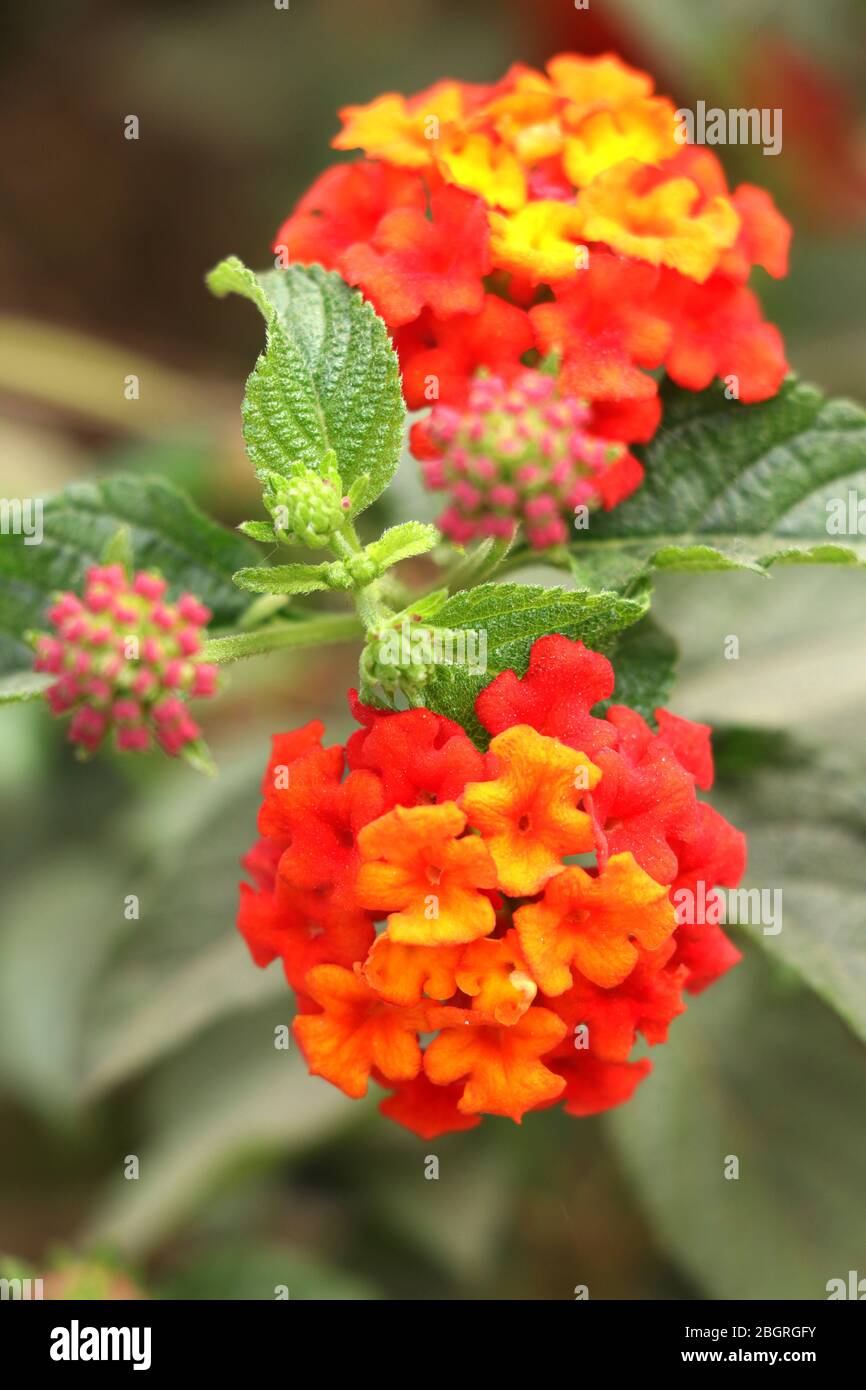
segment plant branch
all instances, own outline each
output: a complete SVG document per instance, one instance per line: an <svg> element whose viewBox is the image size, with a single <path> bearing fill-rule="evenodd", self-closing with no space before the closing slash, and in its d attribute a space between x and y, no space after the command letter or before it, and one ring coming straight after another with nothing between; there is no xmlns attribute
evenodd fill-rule
<svg viewBox="0 0 866 1390"><path fill-rule="evenodd" d="M263 626L252 631L242 632L212 639L205 644L202 654L205 660L219 664L224 664L243 658L282 649L309 647L354 640L363 636L363 622L354 614L322 614L306 619Z"/></svg>

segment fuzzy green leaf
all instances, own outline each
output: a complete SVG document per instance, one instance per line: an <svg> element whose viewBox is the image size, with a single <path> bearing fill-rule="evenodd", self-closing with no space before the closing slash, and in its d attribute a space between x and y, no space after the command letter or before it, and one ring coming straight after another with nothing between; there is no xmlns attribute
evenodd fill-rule
<svg viewBox="0 0 866 1390"><path fill-rule="evenodd" d="M654 710L666 703L674 681L678 652L676 641L649 616L621 633L613 647L606 649L613 662L615 670L615 687L612 699L603 703L597 713L611 704L623 704L635 709L654 725Z"/></svg>
<svg viewBox="0 0 866 1390"><path fill-rule="evenodd" d="M374 541L365 548L366 555L374 561L381 573L401 560L426 553L432 549L440 540L440 534L434 526L415 521L410 521L388 528L378 540Z"/></svg>
<svg viewBox="0 0 866 1390"><path fill-rule="evenodd" d="M866 888L862 866L866 852L866 806L863 758L846 747L817 751L789 736L735 727L714 738L718 774L713 803L748 834L749 864L743 887L754 890L774 886L782 892L779 930L766 931L761 921L744 920L740 929L757 942L768 956L787 965L866 1042Z"/></svg>
<svg viewBox="0 0 866 1390"><path fill-rule="evenodd" d="M315 266L292 266L255 275L233 257L212 270L207 281L214 294L240 293L257 305L267 321L266 347L249 378L242 410L246 444L257 473L275 472L286 475L295 461L318 470L328 449L334 450L343 485L351 495L353 514L369 505L385 489L399 462L405 416L398 362L384 323L366 301L337 274Z"/></svg>
<svg viewBox="0 0 866 1390"><path fill-rule="evenodd" d="M313 565L296 563L277 566L264 566L242 569L234 575L234 581L240 588L251 592L273 594L305 594L330 587L327 576L332 566L328 563Z"/></svg>
<svg viewBox="0 0 866 1390"><path fill-rule="evenodd" d="M618 634L643 617L649 604L648 593L626 598L614 593L592 593L509 583L490 583L454 595L435 612L436 627L474 632L476 653L482 653L486 642L486 669L482 672L472 671L468 665L444 665L437 668L425 688L424 704L462 724L480 745L488 738L474 715L474 703L479 692L502 670L513 669L521 676L526 670L533 641L554 631L582 641L594 649L610 650Z"/></svg>
<svg viewBox="0 0 866 1390"><path fill-rule="evenodd" d="M848 494L866 491L866 410L845 400L827 401L816 388L790 379L773 401L747 406L726 399L721 388L695 394L665 385L663 425L642 453L647 476L633 497L606 515L593 517L588 531L572 546L572 571L577 583L626 591L652 570L751 570L765 575L773 564L866 564L866 516L862 528L837 537L832 504L847 503Z"/></svg>
<svg viewBox="0 0 866 1390"><path fill-rule="evenodd" d="M258 542L266 544L275 544L279 541L271 523L253 520L241 523L237 528L241 533Z"/></svg>

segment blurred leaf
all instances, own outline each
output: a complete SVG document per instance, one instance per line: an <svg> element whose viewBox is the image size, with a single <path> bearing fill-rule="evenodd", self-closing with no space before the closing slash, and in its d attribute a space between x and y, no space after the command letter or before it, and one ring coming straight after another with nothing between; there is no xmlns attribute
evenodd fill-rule
<svg viewBox="0 0 866 1390"><path fill-rule="evenodd" d="M275 1300L275 1291L283 1285L288 1289L289 1301L304 1300L329 1301L333 1300L360 1301L376 1299L381 1295L368 1281L352 1275L303 1250L270 1241L247 1241L212 1247L186 1261L165 1280L158 1290L160 1297L184 1300Z"/></svg>
<svg viewBox="0 0 866 1390"><path fill-rule="evenodd" d="M677 1022L668 1045L653 1050L654 1069L632 1100L607 1120L627 1174L665 1251L714 1299L824 1299L826 1281L861 1265L866 1233L866 1211L862 1199L862 1172L866 1149L866 1062L862 1048L813 996L774 989L760 955L751 951L736 971L690 1003L688 1013ZM739 1157L739 1180L724 1179L727 1156Z"/></svg>
<svg viewBox="0 0 866 1390"><path fill-rule="evenodd" d="M81 1073L81 1038L91 990L115 942L130 928L123 914L125 892L118 863L58 851L4 892L4 922L0 938L0 1074L31 1108L61 1114L73 1104Z"/></svg>
<svg viewBox="0 0 866 1390"><path fill-rule="evenodd" d="M486 669L478 674L467 666L439 665L425 688L425 705L463 725L480 744L488 738L475 716L474 703L480 690L501 671L514 668L520 676L525 673L532 644L538 637L554 631L583 640L589 647L604 647L623 629L636 622L647 611L648 595L624 598L614 593L591 593L510 583L488 583L471 590L456 593L435 611L436 627L479 632L486 640Z"/></svg>
<svg viewBox="0 0 866 1390"><path fill-rule="evenodd" d="M748 827L749 864L744 886L782 891L781 931L766 935L760 922L743 922L740 929L755 940L769 956L787 965L866 1042L866 872L866 769L861 760L809 750L789 738L784 745L770 737L767 759L763 767L753 765L748 775L723 781L714 794L714 801L735 823Z"/></svg>
<svg viewBox="0 0 866 1390"><path fill-rule="evenodd" d="M14 671L32 665L32 654L23 640L24 632L44 626L46 605L57 590L81 590L87 567L100 563L104 550L124 524L129 527L136 566L161 570L175 594L188 588L213 610L215 626L232 623L248 604L232 583L233 572L256 561L256 549L243 538L217 524L199 510L185 494L163 479L119 475L89 482L75 483L44 503L42 544L25 547L22 536L3 536L0 545L0 670Z"/></svg>
<svg viewBox="0 0 866 1390"><path fill-rule="evenodd" d="M15 703L38 699L53 680L52 676L33 671L23 670L0 677L0 704Z"/></svg>
<svg viewBox="0 0 866 1390"><path fill-rule="evenodd" d="M152 1119L149 1137L139 1146L140 1178L128 1181L118 1176L83 1237L137 1257L157 1247L180 1222L213 1200L214 1193L243 1168L260 1168L318 1141L345 1124L357 1120L363 1108L327 1083L310 1077L299 1053L274 1048L274 1019L287 1021L289 998L286 991L286 1009L229 1026L206 1038L165 1076L170 1089L158 1088L149 1105Z"/></svg>
<svg viewBox="0 0 866 1390"><path fill-rule="evenodd" d="M405 416L399 368L387 329L373 308L335 272L327 272L317 265L254 273L232 256L210 271L207 285L218 296L239 292L258 306L267 323L266 347L249 378L242 408L245 441L258 474L271 470L286 475L295 461L319 469L327 449L334 449L342 484L352 492L353 513L364 509L385 489L399 462Z"/></svg>
<svg viewBox="0 0 866 1390"><path fill-rule="evenodd" d="M111 1026L88 1038L88 1066L84 1084L84 1096L88 1099L118 1085L176 1048L216 1020L231 1013L256 1007L269 1000L288 999L286 982L279 968L266 971L255 968L239 932L205 946L186 963L180 964L146 992L138 1004L122 1011ZM105 982L109 991L113 981Z"/></svg>
<svg viewBox="0 0 866 1390"><path fill-rule="evenodd" d="M431 1141L398 1135L385 1153L381 1153L367 1190L375 1226L392 1230L396 1238L434 1260L439 1267L469 1284L488 1276L500 1252L518 1192L512 1138L504 1124L487 1117L488 1134L474 1131L470 1135L444 1136ZM438 1159L438 1178L425 1178L425 1169L431 1157Z"/></svg>
<svg viewBox="0 0 866 1390"><path fill-rule="evenodd" d="M721 387L696 394L665 384L663 424L643 452L647 476L634 496L608 514L593 518L591 528L571 552L575 581L596 587L628 590L651 570L749 569L765 574L771 565L796 563L861 565L866 562L866 540L861 532L837 538L828 529L827 502L866 487L866 411L849 401L826 401L816 388L789 379L775 399L755 406L726 400Z"/></svg>

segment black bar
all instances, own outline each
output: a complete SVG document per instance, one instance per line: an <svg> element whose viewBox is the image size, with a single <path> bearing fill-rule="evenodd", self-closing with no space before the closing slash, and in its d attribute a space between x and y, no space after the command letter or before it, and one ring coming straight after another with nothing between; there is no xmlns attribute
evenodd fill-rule
<svg viewBox="0 0 866 1390"><path fill-rule="evenodd" d="M429 1379L429 1349L449 1347L448 1323L466 1316L457 1304L403 1303L398 1318L384 1303L366 1303L354 1312L345 1304L324 1303L313 1317L303 1301L235 1302L49 1302L9 1300L0 1303L0 1342L5 1367L15 1366L17 1380L30 1369L59 1382L70 1376L131 1375L158 1377L190 1368L198 1372L299 1375L309 1357L330 1368L334 1352L344 1348L353 1370L374 1375L373 1347L381 1348L380 1371L390 1378L396 1372L395 1355L404 1362L413 1316L418 1316L418 1347L428 1346L418 1368ZM522 1357L536 1359L548 1342L538 1342L532 1331L535 1316L551 1317L551 1330L566 1335L575 1355L575 1370L606 1366L615 1372L715 1365L732 1370L755 1365L771 1371L796 1365L822 1373L859 1363L864 1321L853 1300L810 1302L653 1302L578 1300L542 1315L536 1302L508 1330L500 1313L484 1314L482 1301L471 1303L472 1346L486 1371L488 1356L507 1358L512 1373ZM447 1355L453 1366L457 1343ZM94 1349L102 1359L88 1359Z"/></svg>

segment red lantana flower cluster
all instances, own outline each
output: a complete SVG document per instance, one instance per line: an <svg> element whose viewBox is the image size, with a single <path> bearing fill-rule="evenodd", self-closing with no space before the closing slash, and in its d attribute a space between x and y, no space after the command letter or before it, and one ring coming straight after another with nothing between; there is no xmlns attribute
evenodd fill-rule
<svg viewBox="0 0 866 1390"><path fill-rule="evenodd" d="M590 58L566 54L551 59L544 73L519 64L492 86L445 81L409 99L393 93L340 112L344 127L332 143L340 150L361 149L366 157L323 173L278 231L274 248L283 257L335 269L369 298L394 334L408 406L418 410L437 402L462 411L479 369L509 385L524 367L556 354L559 395L585 407L581 432L622 445L651 438L661 417L657 381L649 372L661 367L683 388L702 390L715 378L736 379L735 393L744 403L766 399L776 393L787 370L781 334L765 321L747 281L755 264L777 277L786 275L790 228L765 190L745 183L731 192L716 154L704 147L681 145L673 103L653 93L653 79L610 55ZM466 539L468 522L520 515L525 498L511 469L492 481L521 494L511 509L479 514L479 503L462 504L461 495L492 480L471 470L455 476L454 504L441 523L458 540ZM597 488L594 501L612 507L638 485L641 467L633 459ZM430 432L416 429L413 442L420 457L430 457Z"/></svg>
<svg viewBox="0 0 866 1390"><path fill-rule="evenodd" d="M387 713L350 700L360 728L344 746L323 747L320 722L274 737L259 819L260 839L243 861L254 885L242 884L239 926L259 966L280 958L300 1009L293 1028L311 1070L355 1097L365 1095L370 1078L390 1091L380 1109L424 1138L476 1125L483 1113L512 1117L561 1102L570 1115L588 1115L626 1101L650 1068L649 1060L630 1060L639 1033L650 1045L665 1041L669 1024L684 1009L683 992L703 989L736 962L739 954L718 925L718 885L736 886L745 866L745 838L695 793L714 779L709 729L659 709L656 733L636 711L612 704L602 718L591 711L613 694L611 662L577 642L553 634L535 642L526 676L503 672L477 697L476 714L492 740L483 754L458 725L426 708Z"/></svg>
<svg viewBox="0 0 866 1390"><path fill-rule="evenodd" d="M56 633L37 638L34 669L58 677L45 692L54 715L72 714L68 739L90 754L112 733L118 750L147 751L154 741L173 757L199 738L201 730L188 711L187 698L212 696L216 691L217 667L201 659L202 633L211 616L210 610L189 592L181 595L175 604L166 601L167 582L154 572L140 571L129 578L120 563L89 568L83 598L69 591L59 594L47 615Z"/></svg>

